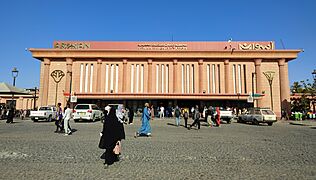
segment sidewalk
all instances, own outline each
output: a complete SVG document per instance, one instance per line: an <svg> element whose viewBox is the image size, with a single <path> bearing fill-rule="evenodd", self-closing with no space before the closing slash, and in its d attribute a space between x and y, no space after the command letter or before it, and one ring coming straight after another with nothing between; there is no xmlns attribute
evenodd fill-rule
<svg viewBox="0 0 316 180"><path fill-rule="evenodd" d="M293 125L308 126L315 126L316 128L316 120L304 120L298 121L290 120L285 122L289 122L289 124Z"/></svg>

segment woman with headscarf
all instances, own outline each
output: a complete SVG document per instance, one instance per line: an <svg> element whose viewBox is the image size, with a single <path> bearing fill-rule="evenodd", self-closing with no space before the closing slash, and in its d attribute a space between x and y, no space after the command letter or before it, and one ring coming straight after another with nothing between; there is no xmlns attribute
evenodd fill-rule
<svg viewBox="0 0 316 180"><path fill-rule="evenodd" d="M145 106L143 110L142 117L142 125L138 131L139 132L136 132L134 137L137 138L135 137L143 136L147 136L147 137L151 136L151 129L149 121L150 121L150 116L151 118L150 113L149 104L147 103L145 103Z"/></svg>
<svg viewBox="0 0 316 180"><path fill-rule="evenodd" d="M119 104L116 111L116 115L118 119L119 122L124 123L124 108L122 104Z"/></svg>
<svg viewBox="0 0 316 180"><path fill-rule="evenodd" d="M105 159L105 163L104 164L106 169L109 165L110 165L119 160L119 155L115 154L113 151L117 143L121 143L121 139L125 139L125 133L123 125L119 120L116 114L116 109L113 107L111 107L108 115L107 115L103 124L103 129L101 133L101 137L99 145L99 148L104 149L106 150L104 154L100 158Z"/></svg>

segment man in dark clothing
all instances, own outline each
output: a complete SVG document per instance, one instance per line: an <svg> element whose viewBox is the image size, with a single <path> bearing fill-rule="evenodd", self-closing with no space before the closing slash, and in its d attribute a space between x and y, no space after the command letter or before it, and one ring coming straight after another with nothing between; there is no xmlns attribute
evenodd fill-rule
<svg viewBox="0 0 316 180"><path fill-rule="evenodd" d="M188 129L191 129L191 127L197 125L199 130L200 128L200 116L199 107L197 104L196 106L193 113L193 120L194 120L193 124L190 125Z"/></svg>
<svg viewBox="0 0 316 180"><path fill-rule="evenodd" d="M14 108L13 107L9 109L11 110L9 110L6 123L13 123L14 113Z"/></svg>
<svg viewBox="0 0 316 180"><path fill-rule="evenodd" d="M187 124L189 116L188 110L184 110L184 114L183 115L185 124L185 128L187 128Z"/></svg>
<svg viewBox="0 0 316 180"><path fill-rule="evenodd" d="M129 108L129 124L133 124L134 113L133 108Z"/></svg>

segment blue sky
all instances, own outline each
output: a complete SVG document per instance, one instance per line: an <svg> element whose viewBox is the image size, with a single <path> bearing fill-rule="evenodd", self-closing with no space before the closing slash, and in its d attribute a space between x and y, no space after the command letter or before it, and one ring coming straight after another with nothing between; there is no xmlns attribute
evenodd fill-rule
<svg viewBox="0 0 316 180"><path fill-rule="evenodd" d="M53 40L79 40L108 41L172 41L200 41L227 41L230 37L235 41L275 41L277 49L282 49L281 38L286 49L299 49L303 48L306 52L300 53L298 59L289 62L289 78L291 83L313 77L311 73L316 67L316 51L315 47L316 39L316 1L310 0L264 0L260 1L248 0L227 0L223 1L199 0L161 0L157 1L143 0L124 0L116 1L104 0L100 1L92 0L87 1L69 0L56 0L52 1L38 0L1 0L0 5L0 81L12 84L11 69L16 66L20 72L16 83L17 87L30 88L39 85L40 62L32 57L30 52L24 50L27 48L52 48Z"/></svg>

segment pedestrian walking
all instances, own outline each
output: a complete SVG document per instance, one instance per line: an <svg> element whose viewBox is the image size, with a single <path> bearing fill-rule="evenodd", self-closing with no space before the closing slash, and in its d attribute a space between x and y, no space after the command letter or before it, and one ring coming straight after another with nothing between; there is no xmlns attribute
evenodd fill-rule
<svg viewBox="0 0 316 180"><path fill-rule="evenodd" d="M150 109L151 111L151 120L154 120L155 113L154 112L154 106L152 104Z"/></svg>
<svg viewBox="0 0 316 180"><path fill-rule="evenodd" d="M14 109L12 106L7 113L7 119L6 123L13 123L14 113Z"/></svg>
<svg viewBox="0 0 316 180"><path fill-rule="evenodd" d="M208 110L208 112L207 121L210 127L212 127L216 125L215 121L214 110L212 106L210 106Z"/></svg>
<svg viewBox="0 0 316 180"><path fill-rule="evenodd" d="M140 128L135 134L134 138L141 136L147 136L147 137L151 136L151 132L150 119L150 115L149 104L147 103L145 103L145 106L143 110L142 117L142 124Z"/></svg>
<svg viewBox="0 0 316 180"><path fill-rule="evenodd" d="M133 108L129 108L129 124L133 124L134 113Z"/></svg>
<svg viewBox="0 0 316 180"><path fill-rule="evenodd" d="M105 149L105 152L101 155L101 159L105 160L104 164L104 168L106 168L110 165L111 165L115 162L119 161L119 157L120 153L117 152L115 146L120 147L122 139L125 139L125 133L124 128L122 123L118 118L116 114L116 110L114 106L112 106L109 111L109 114L107 115L103 124L103 128L101 134L100 132L101 138L99 144L99 148L104 149Z"/></svg>
<svg viewBox="0 0 316 180"><path fill-rule="evenodd" d="M61 103L58 103L57 106L57 110L56 114L57 113L55 122L56 128L55 133L62 132L63 128L62 122L63 120L63 112L62 110Z"/></svg>
<svg viewBox="0 0 316 180"><path fill-rule="evenodd" d="M189 116L188 110L184 110L184 114L183 115L185 124L185 128L187 128L187 124Z"/></svg>
<svg viewBox="0 0 316 180"><path fill-rule="evenodd" d="M179 127L180 125L180 120L181 112L178 106L177 105L174 112L175 114L175 118L176 126Z"/></svg>
<svg viewBox="0 0 316 180"><path fill-rule="evenodd" d="M72 110L71 108L70 110L70 106L71 105L67 104L66 109L64 115L63 121L64 125L64 133L65 133L64 135L66 136L71 134L71 130L69 124L70 119L73 117Z"/></svg>
<svg viewBox="0 0 316 180"><path fill-rule="evenodd" d="M218 127L220 127L220 111L219 107L216 107L216 112L215 119L217 128Z"/></svg>
<svg viewBox="0 0 316 180"><path fill-rule="evenodd" d="M160 108L160 118L164 118L165 116L164 111L164 107L162 105Z"/></svg>
<svg viewBox="0 0 316 180"><path fill-rule="evenodd" d="M190 125L188 129L191 129L191 127L197 125L197 128L200 129L200 119L199 121L200 117L199 107L197 104L193 112L193 118L194 122Z"/></svg>

